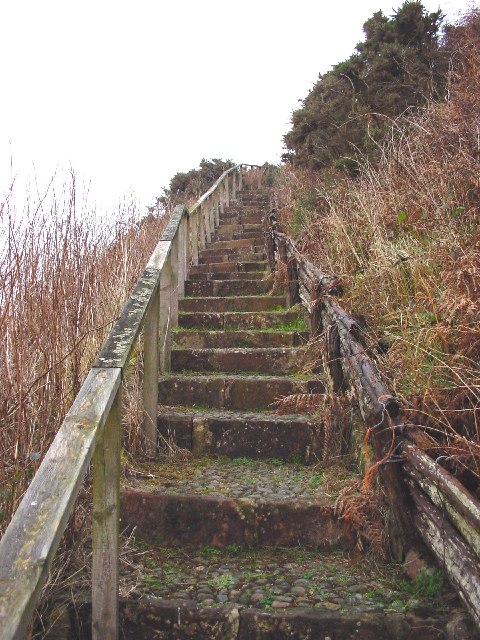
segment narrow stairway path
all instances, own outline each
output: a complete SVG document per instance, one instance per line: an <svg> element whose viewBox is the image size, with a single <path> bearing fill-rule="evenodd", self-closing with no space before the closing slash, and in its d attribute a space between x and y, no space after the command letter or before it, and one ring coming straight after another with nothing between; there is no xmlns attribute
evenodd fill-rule
<svg viewBox="0 0 480 640"><path fill-rule="evenodd" d="M338 473L321 468L323 429L309 414L277 415L274 402L290 394L323 393L325 384L321 374L303 376L309 332L301 309L287 309L285 294L273 293L265 257L262 218L268 206L267 192L242 191L224 212L215 236L199 257L199 264L192 267L185 285L186 297L179 302L179 327L174 333L170 372L159 377L159 447L168 453L168 445L190 452L188 457L138 465L138 473L125 479L122 494L122 529L134 532L137 562L123 565L122 592L129 597L121 603L121 626L124 638L201 638L229 640L380 638L384 637L425 640L445 638L448 615L459 605L449 589L441 589L441 602L404 589L399 567L371 561L353 551L354 540L345 522L334 515L333 505L343 483ZM353 476L346 469L344 481Z"/></svg>

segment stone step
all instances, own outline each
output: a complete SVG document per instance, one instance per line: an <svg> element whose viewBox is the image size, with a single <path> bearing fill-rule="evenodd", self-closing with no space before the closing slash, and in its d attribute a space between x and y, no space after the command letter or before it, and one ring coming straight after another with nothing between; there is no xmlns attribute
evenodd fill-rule
<svg viewBox="0 0 480 640"><path fill-rule="evenodd" d="M303 314L297 310L287 311L231 312L179 312L179 328L188 329L208 329L213 330L226 329L243 329L252 330L281 328L287 330L306 330L306 325L303 319Z"/></svg>
<svg viewBox="0 0 480 640"><path fill-rule="evenodd" d="M264 234L263 233L263 226L260 224L224 224L220 218L220 223L217 231L221 233L235 233L244 231L247 232L256 232L260 235Z"/></svg>
<svg viewBox="0 0 480 640"><path fill-rule="evenodd" d="M263 232L255 231L248 231L244 230L240 231L230 231L226 232L222 231L216 232L212 241L214 244L218 241L222 241L244 239L248 239L255 240L257 245L264 244L264 236Z"/></svg>
<svg viewBox="0 0 480 640"><path fill-rule="evenodd" d="M215 240L210 243L208 250L236 249L243 248L251 248L255 246L255 242L248 238L240 238L242 239L228 240ZM263 249L263 241L262 244L261 242Z"/></svg>
<svg viewBox="0 0 480 640"><path fill-rule="evenodd" d="M286 300L285 296L271 296L261 295L255 296L218 297L196 297L184 298L179 300L179 311L188 312L226 312L230 311L249 312L276 310L279 307L285 307Z"/></svg>
<svg viewBox="0 0 480 640"><path fill-rule="evenodd" d="M239 224L243 225L248 224L263 224L265 214L262 212L253 212L249 213L244 211L240 212L236 212L232 211L223 215L219 222L221 227L224 224Z"/></svg>
<svg viewBox="0 0 480 640"><path fill-rule="evenodd" d="M270 274L270 272L264 271L254 271L246 272L236 271L224 272L220 271L220 272L211 273L207 272L199 273L190 273L188 279L191 281L203 281L226 280L265 280Z"/></svg>
<svg viewBox="0 0 480 640"><path fill-rule="evenodd" d="M241 197L230 201L230 208L238 207L241 208L256 207L264 209L268 209L269 205L269 198L262 197L258 198L253 197Z"/></svg>
<svg viewBox="0 0 480 640"><path fill-rule="evenodd" d="M264 272L268 267L267 261L258 261L244 262L246 261L236 262L232 261L230 262L220 262L218 263L212 262L204 264L192 265L190 268L189 275L200 273L212 273L243 272L260 271Z"/></svg>
<svg viewBox="0 0 480 640"><path fill-rule="evenodd" d="M220 411L210 410L197 411L187 408L173 412L161 407L157 423L159 434L169 443L190 451L197 457L204 455L221 455L234 458L245 457L252 459L265 459L274 458L278 460L316 464L321 457L321 448L323 440L323 426L310 417L303 415L280 415L273 413L254 413L224 410ZM163 450L161 441L159 450Z"/></svg>
<svg viewBox="0 0 480 640"><path fill-rule="evenodd" d="M289 375L300 371L305 364L305 351L300 347L294 348L238 348L174 349L171 353L171 370L177 372L185 371L200 372L242 372L263 373L279 375Z"/></svg>
<svg viewBox="0 0 480 640"><path fill-rule="evenodd" d="M275 402L284 397L293 394L324 393L325 386L320 376L314 378L258 375L233 375L225 374L197 375L172 374L160 376L158 385L159 391L158 400L160 404L170 406L187 406L244 411L275 408Z"/></svg>
<svg viewBox="0 0 480 640"><path fill-rule="evenodd" d="M212 250L212 255L205 255L199 256L199 264L211 264L231 262L237 263L256 262L264 263L266 259L266 255L264 251L253 251L244 252L234 251L226 253Z"/></svg>
<svg viewBox="0 0 480 640"><path fill-rule="evenodd" d="M250 245L251 246L241 247L235 249L229 248L211 248L202 250L199 254L199 263L236 261L234 262L243 261L247 262L254 261L265 261L266 257L264 245L257 247Z"/></svg>
<svg viewBox="0 0 480 640"><path fill-rule="evenodd" d="M306 607L301 598L267 595L254 587L242 590L238 598L242 603L223 602L224 593L221 592L222 578L228 580L229 576L221 572L213 579L206 568L210 566L209 558L196 558L205 573L191 573L205 581L195 591L191 588L191 579L181 574L189 582L174 583L164 596L165 590L160 588L160 581L152 569L142 572L148 582L141 584L148 595L141 597L119 599L119 627L122 640L381 640L390 637L392 640L449 640L453 637L447 626L451 617L440 604L436 606L427 600L418 604L418 610L385 613L378 609L388 609L389 600L375 602L366 606L358 601L349 607L337 605L332 591L332 599ZM90 594L71 605L65 613L64 618L56 621L51 633L55 634L57 626L63 626L58 635L49 635L48 640L62 637L90 640L92 626ZM477 640L478 637L472 626L467 639ZM254 599L256 606L245 606L245 599ZM182 594L172 598L165 597L170 591ZM268 594L278 591L272 578L272 588ZM150 594L157 591L162 594L161 598ZM347 590L345 601L352 600ZM168 566L171 555L165 557ZM358 583L363 583L359 572ZM392 568L386 569L391 576ZM375 608L377 602L383 606Z"/></svg>
<svg viewBox="0 0 480 640"><path fill-rule="evenodd" d="M316 468L284 463L279 460L223 459L204 457L179 464L149 464L139 468L151 474L153 478L126 478L121 498L121 530L135 528L135 536L147 542L203 547L208 546L224 548L230 545L247 546L292 546L313 549L331 549L349 546L345 522L334 515L332 495L324 491Z"/></svg>
<svg viewBox="0 0 480 640"><path fill-rule="evenodd" d="M174 343L177 347L203 349L209 348L254 347L272 347L274 348L300 346L305 344L309 338L309 333L306 331L237 331L233 330L227 331L223 330L211 331L188 331L176 330L173 334L173 339Z"/></svg>
<svg viewBox="0 0 480 640"><path fill-rule="evenodd" d="M217 297L239 295L243 296L267 294L272 287L272 283L265 280L257 279L227 279L199 281L190 279L185 281L185 295L197 297Z"/></svg>

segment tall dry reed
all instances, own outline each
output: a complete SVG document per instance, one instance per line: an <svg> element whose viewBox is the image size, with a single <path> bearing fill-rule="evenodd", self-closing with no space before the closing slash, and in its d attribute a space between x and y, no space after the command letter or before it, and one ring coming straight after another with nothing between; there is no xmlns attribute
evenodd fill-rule
<svg viewBox="0 0 480 640"><path fill-rule="evenodd" d="M73 400L106 335L143 268L165 225L165 216L143 215L135 202L126 200L108 217L101 218L81 195L73 173L65 179L54 178L42 196L32 192L21 194L14 184L0 206L0 333L3 348L0 354L0 485L0 534L4 530Z"/></svg>
<svg viewBox="0 0 480 640"><path fill-rule="evenodd" d="M432 439L432 448L441 451L449 460L448 464L468 482L471 475L480 476L480 222L480 13L472 10L449 38L451 72L447 99L418 113L406 114L395 122L383 147L381 162L375 166L364 164L358 177L350 178L334 170L315 173L285 167L278 177L282 222L297 239L299 248L326 271L342 277L346 285L345 303L352 312L363 315L371 331L373 345L381 338L385 371L389 374L391 387L405 399L407 419L422 426Z"/></svg>

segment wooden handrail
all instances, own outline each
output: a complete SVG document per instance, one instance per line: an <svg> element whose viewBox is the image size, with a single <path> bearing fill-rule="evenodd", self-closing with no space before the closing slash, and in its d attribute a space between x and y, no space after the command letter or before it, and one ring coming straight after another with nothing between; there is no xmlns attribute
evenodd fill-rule
<svg viewBox="0 0 480 640"><path fill-rule="evenodd" d="M256 165L241 164L227 170L189 211L183 204L176 207L161 238L99 353L95 362L0 542L0 640L21 640L26 633L52 561L84 480L89 464L93 460L93 509L92 640L113 640L118 637L118 546L121 422L121 383L133 350L143 329L144 353L143 397L144 411L143 433L149 455L155 455L157 444L157 425L158 372L169 369L170 332L177 324L178 300L182 295L189 264L198 264L199 252L210 239L219 223L219 214L241 187L245 170L260 167ZM258 184L260 189L263 174L259 173Z"/></svg>
<svg viewBox="0 0 480 640"><path fill-rule="evenodd" d="M401 405L388 388L365 343L363 332L357 321L340 306L337 298L343 292L337 278L323 273L300 253L291 239L280 230L276 215L276 204L274 200L265 225L265 244L269 262L273 270L279 262L287 263L288 285L288 298L291 304L299 300L305 305L310 315L312 336L323 337L326 343L326 367L331 379L334 391L349 388L353 392L366 425L372 429L375 454L380 474L400 532L399 546L404 552L410 543L411 533L416 530L444 568L452 584L470 612L478 628L480 628L480 502L450 473L408 439L401 416Z"/></svg>

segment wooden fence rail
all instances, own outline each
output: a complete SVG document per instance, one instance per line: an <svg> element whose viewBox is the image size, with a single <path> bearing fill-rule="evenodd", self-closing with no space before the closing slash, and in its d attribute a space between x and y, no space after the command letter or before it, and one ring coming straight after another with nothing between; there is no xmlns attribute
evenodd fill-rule
<svg viewBox="0 0 480 640"><path fill-rule="evenodd" d="M143 434L150 454L155 455L158 387L158 372L169 368L170 333L178 318L178 299L183 296L188 265L198 263L199 252L211 238L219 222L219 214L241 188L247 174L254 170L256 187L261 188L264 172L256 165L241 164L227 170L189 211L184 205L177 206L145 269L113 327L84 383L0 542L0 640L21 640L27 632L52 561L85 478L89 463L93 459L93 490L92 639L113 640L118 637L118 546L121 432L121 385L132 353L143 329L144 355L143 403L144 407Z"/></svg>
<svg viewBox="0 0 480 640"><path fill-rule="evenodd" d="M274 193L270 212L265 222L265 243L270 266L273 270L281 262L287 265L288 283L288 298L291 305L301 301L309 311L312 335L325 340L326 363L334 391L348 390L353 393L366 426L372 430L374 450L381 480L392 508L396 527L390 532L392 553L400 560L415 541L414 537L419 534L436 558L480 629L480 502L453 476L436 461L407 439L399 401L390 392L366 345L362 329L356 320L337 303L342 290L337 278L323 273L297 250L293 241L280 231L276 215L277 207Z"/></svg>

